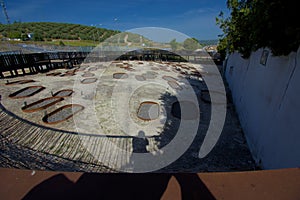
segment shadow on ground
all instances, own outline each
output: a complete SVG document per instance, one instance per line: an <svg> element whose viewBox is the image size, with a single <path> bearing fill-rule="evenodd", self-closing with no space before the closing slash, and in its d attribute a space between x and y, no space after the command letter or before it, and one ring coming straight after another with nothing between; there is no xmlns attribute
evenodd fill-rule
<svg viewBox="0 0 300 200"><path fill-rule="evenodd" d="M22 200L32 200L45 199L43 200L62 199L66 200L70 199L74 200L81 199L128 199L135 200L133 199L156 200L161 199L168 185L170 179L173 175L179 184L181 192L181 199L195 200L198 199L215 199L214 197L205 185L197 175L198 174L158 174L154 173L144 174L93 174L85 173L75 183L69 180L65 175L61 174L56 175L48 179L37 185L28 192Z"/></svg>

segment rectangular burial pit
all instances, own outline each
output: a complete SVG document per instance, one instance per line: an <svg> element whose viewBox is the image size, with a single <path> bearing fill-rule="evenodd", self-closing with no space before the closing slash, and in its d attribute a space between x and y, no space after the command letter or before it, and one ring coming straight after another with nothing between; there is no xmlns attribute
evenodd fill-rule
<svg viewBox="0 0 300 200"><path fill-rule="evenodd" d="M175 118L186 120L194 120L199 118L200 114L199 109L193 102L187 101L177 101L172 104L171 113Z"/></svg>
<svg viewBox="0 0 300 200"><path fill-rule="evenodd" d="M46 76L56 76L61 75L61 72L54 72L50 73L47 73Z"/></svg>
<svg viewBox="0 0 300 200"><path fill-rule="evenodd" d="M77 104L69 104L64 106L63 106L57 109L50 113L45 115L42 119L44 123L49 124L56 124L67 120L77 113L83 110L84 108L84 106Z"/></svg>
<svg viewBox="0 0 300 200"><path fill-rule="evenodd" d="M164 75L162 78L167 81L171 81L175 82L178 80L176 78L169 76Z"/></svg>
<svg viewBox="0 0 300 200"><path fill-rule="evenodd" d="M24 88L17 91L9 95L10 98L15 98L13 99L22 98L30 97L40 92L46 88L42 86L30 86L25 88Z"/></svg>
<svg viewBox="0 0 300 200"><path fill-rule="evenodd" d="M84 84L88 84L95 83L97 80L97 78L88 78L81 80L81 83Z"/></svg>
<svg viewBox="0 0 300 200"><path fill-rule="evenodd" d="M154 120L158 118L159 117L160 109L159 104L155 102L147 101L146 102L142 102L139 107L137 114L138 118L147 121Z"/></svg>
<svg viewBox="0 0 300 200"><path fill-rule="evenodd" d="M54 97L68 97L72 95L74 91L69 89L63 89L65 90L61 90L57 92L52 95Z"/></svg>
<svg viewBox="0 0 300 200"><path fill-rule="evenodd" d="M114 73L113 76L114 79L124 79L128 78L128 75L125 73Z"/></svg>
<svg viewBox="0 0 300 200"><path fill-rule="evenodd" d="M23 108L22 106L22 111L27 112L34 112L45 109L59 102L64 100L63 98L59 97L51 97L43 99L42 99L32 103L24 106Z"/></svg>
<svg viewBox="0 0 300 200"><path fill-rule="evenodd" d="M34 80L21 80L10 82L7 80L8 81L4 84L6 85L10 85L21 84L25 84L35 82Z"/></svg>
<svg viewBox="0 0 300 200"><path fill-rule="evenodd" d="M81 76L84 77L94 77L95 75L95 74L90 72L86 72Z"/></svg>

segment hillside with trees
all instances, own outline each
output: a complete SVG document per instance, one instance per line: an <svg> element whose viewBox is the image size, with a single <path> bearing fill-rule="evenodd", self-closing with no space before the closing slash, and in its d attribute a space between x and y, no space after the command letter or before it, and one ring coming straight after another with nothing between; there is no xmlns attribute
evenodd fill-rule
<svg viewBox="0 0 300 200"><path fill-rule="evenodd" d="M77 24L47 22L29 22L25 23L17 22L10 24L0 24L0 39L2 40L8 41L12 44L16 44L20 43L24 44L29 43L35 45L39 45L74 46L83 46L87 47L96 46L100 43L104 44L108 43L120 46L137 46L152 47L176 50L186 50L193 51L203 47L196 38L188 38L182 42L177 42L175 38L168 43L161 43L150 40L140 35L132 33L116 31L117 30L110 30L102 28L98 28L93 26L88 26ZM204 43L208 41L201 41Z"/></svg>
<svg viewBox="0 0 300 200"><path fill-rule="evenodd" d="M176 41L176 39L172 39L169 43L170 46L172 50L186 50L193 51L199 49L203 47L196 38L189 38L185 39L182 43Z"/></svg>
<svg viewBox="0 0 300 200"><path fill-rule="evenodd" d="M102 28L99 28L91 26L87 26L76 24L61 23L45 22L34 22L24 23L16 22L9 25L0 24L0 34L5 38L16 39L20 39L24 41L28 40L39 41L65 40L89 40L101 42L113 35L119 33L119 31L110 30Z"/></svg>

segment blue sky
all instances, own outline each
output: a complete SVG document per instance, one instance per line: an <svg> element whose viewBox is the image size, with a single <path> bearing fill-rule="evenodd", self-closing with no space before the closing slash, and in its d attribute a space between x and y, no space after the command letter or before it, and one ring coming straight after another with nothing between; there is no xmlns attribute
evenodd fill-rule
<svg viewBox="0 0 300 200"><path fill-rule="evenodd" d="M218 34L222 33L215 23L215 18L221 10L227 14L226 0L193 0L189 1L177 0L111 0L104 1L92 0L81 0L83 1L69 0L5 0L8 14L11 21L32 22L58 22L73 23L106 28L123 31L136 28L145 27L161 27L175 30L183 33L189 36L199 39L217 39ZM3 12L0 17L0 23L6 23Z"/></svg>

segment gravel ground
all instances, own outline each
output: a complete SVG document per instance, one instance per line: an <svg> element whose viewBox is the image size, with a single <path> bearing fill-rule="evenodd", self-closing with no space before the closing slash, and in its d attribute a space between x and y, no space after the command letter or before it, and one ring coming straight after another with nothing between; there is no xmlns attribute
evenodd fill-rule
<svg viewBox="0 0 300 200"><path fill-rule="evenodd" d="M206 114L201 114L201 118L199 126L199 132L194 140L193 144L189 148L179 159L157 172L193 172L230 171L254 170L258 169L253 160L246 141L229 94L228 99L226 120L224 128L220 138L217 144L207 157L200 159L198 157L199 147L201 146L210 120L210 105L209 101L203 102L199 96L200 106L200 111ZM89 163L80 163L73 161L54 155L50 155L42 151L36 152L8 141L0 135L1 142L0 145L0 165L4 167L31 168L42 169L76 171L90 171L90 166L94 167L94 164ZM157 142L159 142L161 147L167 144L175 136L171 134L176 132L176 125L179 119L174 119L174 124L170 123L164 130L167 134L157 137ZM140 73L146 80L156 78L155 81L159 81L157 77L161 75L173 68L162 65L155 68L163 70L158 73L144 70ZM50 121L54 122L70 115L74 112L74 108L70 108L54 114ZM113 130L109 134L113 134L114 129L113 124L108 121L110 112L105 112L106 115L101 116L102 123L104 128L109 127ZM110 84L113 83L108 81L101 88L101 98L107 97L106 93L110 94L112 90ZM205 85L194 85L191 80L191 84L198 94L203 89L205 89ZM55 81L56 85L67 85L72 77L66 77L62 82ZM93 78L83 79L82 83L92 83L98 80ZM176 70L176 74L171 77L180 77L179 73L184 73L184 69L180 71ZM43 91L37 95L41 100L40 94L49 95L50 92ZM100 100L96 102L99 103L99 110L103 111L102 105ZM84 104L85 98L79 103L85 106L86 111L88 107ZM106 75L111 81L113 73ZM52 80L48 83L54 82L55 77L48 77ZM109 169L102 166L104 172L109 171ZM176 83L182 85L181 78ZM68 125L67 123L62 123L61 127ZM144 65L136 66L136 70ZM81 93L76 90L74 95ZM11 111L17 112L12 106ZM201 78L196 76L201 83ZM71 103L66 98L67 104ZM60 90L57 87L54 91ZM103 102L108 102L105 98ZM104 90L107 86L108 90ZM209 100L209 96L205 97ZM54 89L44 85L48 88ZM60 77L58 79L64 79ZM63 106L61 104L57 106ZM101 168L101 166L95 166ZM20 101L19 103L24 103Z"/></svg>
<svg viewBox="0 0 300 200"><path fill-rule="evenodd" d="M213 150L205 157L199 160L198 155L199 149L202 144L204 137L202 133L206 132L210 118L209 116L210 110L210 104L204 102L200 104L200 109L202 114L200 123L199 127L202 131L198 134L196 136L192 144L186 152L177 160L168 166L156 172L222 172L245 171L258 170L260 169L255 163L250 152L242 129L241 129L239 121L233 104L229 95L228 98L227 111L225 123L221 136ZM165 140L168 142L168 139Z"/></svg>

